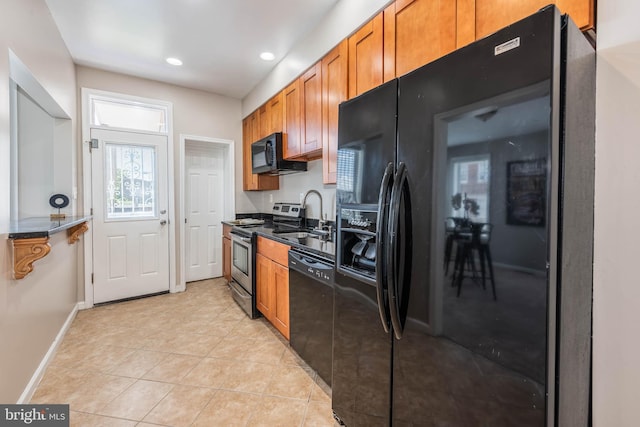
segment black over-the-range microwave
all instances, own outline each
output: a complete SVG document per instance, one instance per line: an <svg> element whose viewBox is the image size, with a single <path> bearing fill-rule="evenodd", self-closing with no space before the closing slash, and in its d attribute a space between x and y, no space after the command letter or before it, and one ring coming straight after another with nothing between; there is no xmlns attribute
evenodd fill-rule
<svg viewBox="0 0 640 427"><path fill-rule="evenodd" d="M277 132L251 144L252 173L259 174L280 175L297 172L307 171L307 163L304 161L292 161L283 159L283 136L281 132Z"/></svg>

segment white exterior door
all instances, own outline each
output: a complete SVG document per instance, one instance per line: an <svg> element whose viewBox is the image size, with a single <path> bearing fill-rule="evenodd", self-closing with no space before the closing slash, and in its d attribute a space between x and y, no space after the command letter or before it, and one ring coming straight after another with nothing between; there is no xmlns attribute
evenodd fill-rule
<svg viewBox="0 0 640 427"><path fill-rule="evenodd" d="M91 138L98 140L98 148L91 149L93 217L93 228L94 304L156 293L169 290L169 228L167 223L168 187L167 136L161 135L98 129L91 129Z"/></svg>
<svg viewBox="0 0 640 427"><path fill-rule="evenodd" d="M210 144L199 144L191 143L186 146L185 161L185 191L186 219L185 254L186 282L222 276L222 238L221 223L223 219L224 205L224 151L219 148L212 148Z"/></svg>

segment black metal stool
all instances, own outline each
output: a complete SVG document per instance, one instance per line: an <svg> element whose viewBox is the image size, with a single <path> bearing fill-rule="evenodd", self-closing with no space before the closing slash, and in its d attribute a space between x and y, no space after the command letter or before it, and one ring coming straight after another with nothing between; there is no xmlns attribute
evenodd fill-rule
<svg viewBox="0 0 640 427"><path fill-rule="evenodd" d="M452 279L452 285L457 285L457 296L460 296L462 282L465 275L465 268L472 273L472 277L477 278L477 271L475 267L476 252L480 265L480 269L483 289L486 289L486 279L487 273L486 269L488 266L488 273L492 288L493 296L493 300L497 299L495 286L494 273L490 249L490 241L492 225L487 223L471 223L470 228L470 233L458 233L456 238L457 250Z"/></svg>

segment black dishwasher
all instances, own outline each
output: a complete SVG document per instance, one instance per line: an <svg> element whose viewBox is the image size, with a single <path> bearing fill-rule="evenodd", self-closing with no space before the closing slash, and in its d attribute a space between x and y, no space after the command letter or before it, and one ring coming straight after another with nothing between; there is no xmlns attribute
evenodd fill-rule
<svg viewBox="0 0 640 427"><path fill-rule="evenodd" d="M324 258L294 249L290 249L289 254L289 285L290 307L290 343L292 347L300 356L327 384L331 386L332 364L334 264L333 260Z"/></svg>

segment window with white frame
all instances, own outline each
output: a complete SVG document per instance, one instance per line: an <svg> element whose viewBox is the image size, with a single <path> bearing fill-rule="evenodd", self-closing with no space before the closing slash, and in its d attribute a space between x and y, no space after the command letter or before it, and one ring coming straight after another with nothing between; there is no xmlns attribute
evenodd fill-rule
<svg viewBox="0 0 640 427"><path fill-rule="evenodd" d="M141 102L131 101L123 99L114 99L98 95L90 95L90 125L94 126L162 133L167 133L167 109L161 106L145 104Z"/></svg>
<svg viewBox="0 0 640 427"><path fill-rule="evenodd" d="M489 154L476 156L452 158L450 162L452 199L450 216L457 217L466 217L475 222L489 222L490 182L490 158ZM458 199L459 203L454 203L454 198Z"/></svg>

